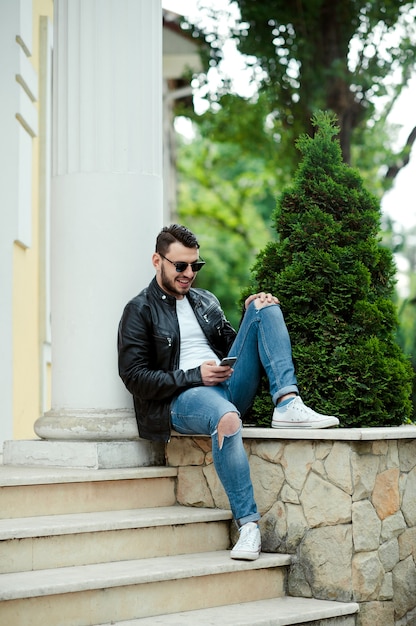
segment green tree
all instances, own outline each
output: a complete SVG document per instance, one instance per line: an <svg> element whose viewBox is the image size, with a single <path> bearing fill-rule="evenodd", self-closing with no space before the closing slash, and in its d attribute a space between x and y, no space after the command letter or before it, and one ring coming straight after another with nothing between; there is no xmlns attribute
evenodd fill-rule
<svg viewBox="0 0 416 626"><path fill-rule="evenodd" d="M219 298L228 317L235 327L242 316L238 305L242 289L250 280L250 269L259 250L272 235L270 218L275 206L276 187L272 172L267 166L264 153L252 154L250 149L221 137L221 129L210 129L211 121L209 116L203 120L206 137L198 133L192 141L181 141L178 147L179 219L197 234L201 245L201 256L208 262L198 277L198 286L213 291ZM238 133L238 121L233 125Z"/></svg>
<svg viewBox="0 0 416 626"><path fill-rule="evenodd" d="M273 292L279 296L293 344L293 354L302 395L307 402L319 410L338 415L343 427L399 425L409 419L412 411L411 390L413 374L411 366L396 342L397 314L393 300L395 268L390 250L380 244L379 232L381 215L378 201L365 189L359 173L343 162L339 141L334 138L338 131L333 114L318 113L312 120L316 133L314 137L303 135L297 142L302 158L292 186L283 192L277 206L274 220L279 242L269 244L260 254L255 267L253 288ZM255 407L255 415L270 415L270 407L265 408L265 396L261 393Z"/></svg>
<svg viewBox="0 0 416 626"><path fill-rule="evenodd" d="M416 228L414 227L405 233L396 233L393 240L398 244L398 250L401 256L407 261L408 265L407 271L401 273L402 278L408 281L404 288L400 289L397 294L399 322L400 322L397 332L397 340L404 353L409 354L413 369L416 374ZM416 376L413 382L413 396L414 416L416 416Z"/></svg>
<svg viewBox="0 0 416 626"><path fill-rule="evenodd" d="M241 52L246 55L260 90L267 98L269 110L269 121L273 123L276 140L276 154L279 164L291 162L293 171L296 166L298 155L295 149L295 139L305 132L312 134L310 120L317 110L334 111L340 130L340 142L345 162L360 166L366 162L369 148L376 158L369 167L383 161L382 173L387 188L401 168L406 165L411 147L416 137L416 127L397 155L388 141L380 142L380 137L387 138L386 116L414 70L416 62L416 8L414 0L311 0L260 2L256 0L236 0L242 17L232 26L232 33ZM209 64L217 63L223 58L225 9L217 15L201 1L201 13L210 18L205 29L205 36L210 45ZM195 34L201 35L201 24L194 28ZM223 90L229 89L228 81L223 81Z"/></svg>

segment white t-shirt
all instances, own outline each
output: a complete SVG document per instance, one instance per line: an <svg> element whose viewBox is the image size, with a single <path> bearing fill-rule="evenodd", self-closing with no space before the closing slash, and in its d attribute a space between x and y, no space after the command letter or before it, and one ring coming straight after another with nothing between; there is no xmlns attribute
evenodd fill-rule
<svg viewBox="0 0 416 626"><path fill-rule="evenodd" d="M185 298L176 300L176 310L178 318L181 338L180 349L180 359L179 368L185 371L199 366L204 361L213 359L216 363L220 362L217 356L211 348L196 318L188 299L184 297Z"/></svg>

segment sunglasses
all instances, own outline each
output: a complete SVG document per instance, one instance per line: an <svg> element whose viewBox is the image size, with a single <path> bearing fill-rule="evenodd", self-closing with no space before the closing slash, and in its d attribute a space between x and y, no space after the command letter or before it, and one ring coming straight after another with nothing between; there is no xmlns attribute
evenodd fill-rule
<svg viewBox="0 0 416 626"><path fill-rule="evenodd" d="M196 272L200 271L205 264L205 261L202 260L191 263L183 262L173 262L169 259L159 252L159 255L170 263L175 266L176 270L176 272L180 273L185 271L187 269L188 265L191 266L192 272Z"/></svg>

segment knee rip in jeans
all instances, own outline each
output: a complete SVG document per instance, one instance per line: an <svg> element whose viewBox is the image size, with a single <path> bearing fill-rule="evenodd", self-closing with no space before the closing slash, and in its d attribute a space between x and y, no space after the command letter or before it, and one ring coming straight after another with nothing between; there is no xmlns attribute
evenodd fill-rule
<svg viewBox="0 0 416 626"><path fill-rule="evenodd" d="M240 424L236 431L232 433L228 434L224 434L222 438L222 441L220 442L219 434L218 433L218 429L217 429L212 433L211 437L212 437L217 434L218 444L218 449L221 451L223 447L225 438L230 439L236 436L242 429L242 425L240 421Z"/></svg>

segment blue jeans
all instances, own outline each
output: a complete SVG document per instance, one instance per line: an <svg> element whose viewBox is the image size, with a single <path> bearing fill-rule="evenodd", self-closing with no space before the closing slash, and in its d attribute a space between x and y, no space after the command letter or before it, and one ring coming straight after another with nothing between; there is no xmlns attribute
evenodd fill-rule
<svg viewBox="0 0 416 626"><path fill-rule="evenodd" d="M234 518L239 526L251 521L256 521L260 518L254 498L248 460L243 444L241 428L235 433L224 437L222 448L219 447L217 428L220 420L227 412L236 412L241 416L249 409L254 399L261 378L263 366L269 379L270 391L274 403L285 394L298 391L292 358L290 339L279 305L271 305L258 309L251 303L247 310L235 340L229 352L229 356L238 356L233 373L228 381L214 387L204 386L191 388L183 392L173 400L171 407L171 419L173 429L182 434L205 434L211 436L213 460L218 475L228 497Z"/></svg>

